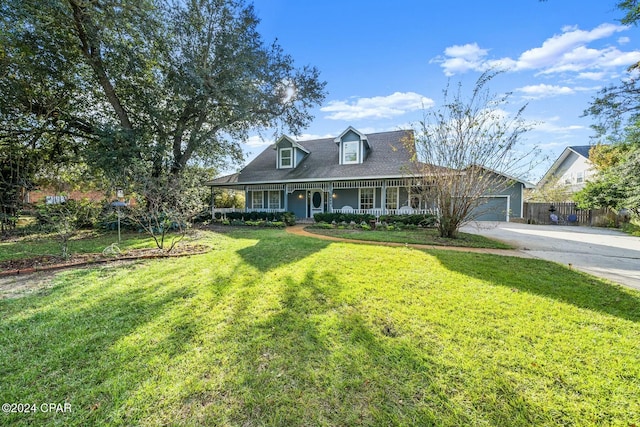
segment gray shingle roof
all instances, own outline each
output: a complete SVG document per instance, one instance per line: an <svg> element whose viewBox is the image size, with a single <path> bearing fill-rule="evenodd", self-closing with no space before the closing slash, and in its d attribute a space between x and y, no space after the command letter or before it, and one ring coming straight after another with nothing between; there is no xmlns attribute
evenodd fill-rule
<svg viewBox="0 0 640 427"><path fill-rule="evenodd" d="M570 146L569 148L584 157L588 159L589 157L589 153L592 146L591 145L587 145L585 146Z"/></svg>
<svg viewBox="0 0 640 427"><path fill-rule="evenodd" d="M405 167L409 166L412 155L413 132L409 130L401 130L381 133L367 134L368 142L371 149L362 164L339 165L339 148L332 138L328 138L297 142L310 152L297 167L292 169L276 169L276 159L277 151L271 146L267 148L238 173L237 184L250 183L269 183L303 181L320 180L330 179L335 180L355 178L364 179L390 177L403 177ZM209 184L218 185L223 183L216 180ZM409 141L409 147L405 144Z"/></svg>
<svg viewBox="0 0 640 427"><path fill-rule="evenodd" d="M216 178L207 184L213 185L230 184L237 183L238 179L239 173L235 173L233 174L227 175L220 177Z"/></svg>

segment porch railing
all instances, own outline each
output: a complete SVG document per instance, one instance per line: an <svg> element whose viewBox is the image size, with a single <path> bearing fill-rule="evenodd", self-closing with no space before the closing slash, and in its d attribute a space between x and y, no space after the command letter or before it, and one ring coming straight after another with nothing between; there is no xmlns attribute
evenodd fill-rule
<svg viewBox="0 0 640 427"><path fill-rule="evenodd" d="M369 214L377 218L383 215L407 215L428 214L437 215L438 213L436 209L416 209L408 207L403 207L399 209L384 209L380 208L370 209L356 209L347 207L345 208L336 208L329 211L333 213ZM225 218L227 213L239 212L243 213L248 212L243 208L217 208L213 207L211 211L213 217L217 212ZM280 213L285 211L284 209L262 208L252 209L248 211L253 212Z"/></svg>
<svg viewBox="0 0 640 427"><path fill-rule="evenodd" d="M416 209L408 207L404 207L399 209L383 209L379 208L371 209L364 209L342 208L335 208L330 211L333 213L340 213L363 214L367 214L376 216L376 218L385 215L411 215L426 214L437 215L438 211L435 209Z"/></svg>
<svg viewBox="0 0 640 427"><path fill-rule="evenodd" d="M247 211L243 208L217 208L213 207L211 211L213 217L217 213L221 214L224 218L229 213L239 212L243 213L250 212L254 212L277 213L281 213L286 211L284 209L268 208L258 208Z"/></svg>

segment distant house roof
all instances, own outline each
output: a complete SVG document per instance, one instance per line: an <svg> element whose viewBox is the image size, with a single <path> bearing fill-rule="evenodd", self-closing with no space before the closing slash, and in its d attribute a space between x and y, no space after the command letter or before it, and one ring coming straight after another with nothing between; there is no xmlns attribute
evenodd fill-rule
<svg viewBox="0 0 640 427"><path fill-rule="evenodd" d="M589 159L590 148L593 146L589 145L585 145L583 146L572 146L566 147L560 155L544 175L540 180L537 185L537 187L542 187L555 173L558 168L572 152L584 158Z"/></svg>
<svg viewBox="0 0 640 427"><path fill-rule="evenodd" d="M219 178L206 184L212 186L222 186L226 184L247 184L315 181L325 179L337 180L358 179L370 179L400 177L405 174L404 168L409 167L413 156L413 132L408 130L366 134L368 145L370 150L365 161L358 164L340 164L339 157L339 151L336 146L334 138L327 138L296 142L309 153L295 168L279 169L275 167L277 151L272 149L266 149L244 168L239 173Z"/></svg>
<svg viewBox="0 0 640 427"><path fill-rule="evenodd" d="M588 145L584 146L571 146L567 148L588 159L589 159L589 154L590 150L592 147L591 145Z"/></svg>

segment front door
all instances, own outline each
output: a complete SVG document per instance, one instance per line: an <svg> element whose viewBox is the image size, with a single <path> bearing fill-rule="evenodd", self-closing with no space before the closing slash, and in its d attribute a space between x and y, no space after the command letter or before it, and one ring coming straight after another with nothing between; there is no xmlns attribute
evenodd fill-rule
<svg viewBox="0 0 640 427"><path fill-rule="evenodd" d="M313 217L317 213L324 213L324 192L320 190L312 190L310 200L310 217Z"/></svg>

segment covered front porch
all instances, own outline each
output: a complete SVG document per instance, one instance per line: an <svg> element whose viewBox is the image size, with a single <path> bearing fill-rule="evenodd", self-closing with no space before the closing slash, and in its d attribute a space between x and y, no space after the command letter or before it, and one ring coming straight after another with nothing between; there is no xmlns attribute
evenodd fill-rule
<svg viewBox="0 0 640 427"><path fill-rule="evenodd" d="M268 184L222 186L212 187L212 192L219 188L243 191L245 195L245 205L244 209L230 208L219 208L212 204L211 210L213 215L223 216L231 212L268 212L273 213L291 211L300 219L311 219L317 213L346 213L369 214L378 217L383 215L432 214L436 213L435 207L429 204L420 190L419 184L414 179L395 179L363 180Z"/></svg>

